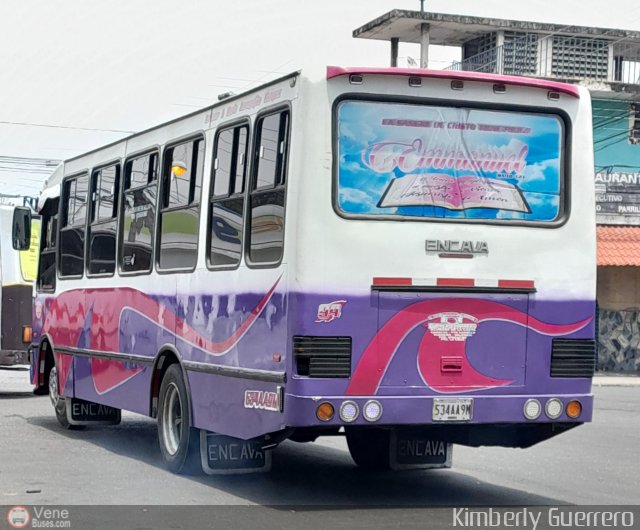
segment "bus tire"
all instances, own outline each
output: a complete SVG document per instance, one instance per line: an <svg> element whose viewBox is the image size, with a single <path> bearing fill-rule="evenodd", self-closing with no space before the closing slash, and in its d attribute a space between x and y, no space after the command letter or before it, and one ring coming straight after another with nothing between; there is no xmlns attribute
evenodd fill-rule
<svg viewBox="0 0 640 530"><path fill-rule="evenodd" d="M390 444L391 434L390 430L373 428L352 428L346 427L345 432L346 438L349 451L352 458L358 467L367 470L386 470L390 469Z"/></svg>
<svg viewBox="0 0 640 530"><path fill-rule="evenodd" d="M158 416L158 435L160 448L164 464L172 473L195 474L202 470L201 465L199 446L200 438L198 430L192 427L190 400L179 363L175 363L169 366L162 380L159 395Z"/></svg>
<svg viewBox="0 0 640 530"><path fill-rule="evenodd" d="M72 425L68 422L66 407L66 400L59 392L57 372L56 366L53 366L49 373L49 395L58 423L64 428L70 430L78 430L83 428L83 426Z"/></svg>

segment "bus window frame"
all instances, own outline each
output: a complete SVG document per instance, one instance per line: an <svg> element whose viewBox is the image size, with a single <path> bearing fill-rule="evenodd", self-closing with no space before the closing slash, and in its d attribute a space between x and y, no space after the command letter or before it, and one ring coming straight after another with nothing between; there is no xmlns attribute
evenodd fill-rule
<svg viewBox="0 0 640 530"><path fill-rule="evenodd" d="M55 293L58 279L58 251L59 243L58 239L60 235L59 226L60 207L61 197L47 199L47 201L58 200L58 205L57 209L46 216L46 223L44 222L45 216L41 214L39 216L41 220L40 239L40 247L38 253L38 267L37 276L35 282L35 288L37 293ZM55 271L53 277L53 286L49 288L43 288L41 282L41 271L42 255L45 251L54 256L54 263ZM50 230L51 237L55 238L55 245L50 248L44 246L47 240L46 232ZM55 229L49 227L55 221Z"/></svg>
<svg viewBox="0 0 640 530"><path fill-rule="evenodd" d="M253 138L255 123L247 116L218 125L215 129L213 143L213 149L211 153L211 168L209 176L209 191L207 199L206 248L205 260L207 269L211 271L236 270L246 261L245 253L246 223L248 214L247 205L249 199L248 192L251 186L251 181L253 166L252 162L253 146ZM214 201L243 197L242 229L242 240L240 248L240 258L235 265L216 265L211 263L211 227ZM243 191L236 193L229 193L224 196L214 198L215 172L214 162L217 149L219 136L222 132L245 126L247 130L246 157L244 171ZM231 178L228 185L231 190Z"/></svg>
<svg viewBox="0 0 640 530"><path fill-rule="evenodd" d="M133 160L146 156L156 155L158 166L156 169L156 186L159 188L161 157L161 151L159 143L127 155L123 160L122 166L121 183L119 194L119 206L117 228L118 232L117 237L116 271L120 277L141 276L152 274L154 269L153 265L155 258L155 232L157 231L158 211L158 200L159 192L156 191L154 222L154 232L151 239L154 243L151 252L151 266L148 270L140 271L123 271L121 264L121 258L123 250L124 238L124 218L125 192L130 191L139 190L145 188L150 185L153 181L148 181L145 185L125 188L127 164Z"/></svg>
<svg viewBox="0 0 640 530"><path fill-rule="evenodd" d="M345 220L354 220L432 223L452 223L464 225L486 225L506 227L517 226L521 227L554 229L565 225L571 216L571 193L572 175L571 171L573 127L570 117L566 110L552 106L521 105L508 103L492 103L473 101L405 96L392 96L377 94L343 93L333 101L331 110L332 180L332 207L336 215ZM554 221L532 221L513 219L485 219L439 218L401 215L365 214L350 214L341 210L338 203L339 193L339 161L338 106L345 101L352 101L382 103L397 103L413 105L425 105L445 107L485 110L506 111L557 116L562 130L562 143L559 154L561 158L559 204L558 215Z"/></svg>
<svg viewBox="0 0 640 530"><path fill-rule="evenodd" d="M155 236L153 255L153 267L156 273L161 275L179 273L189 273L193 272L197 269L200 256L200 239L203 196L205 178L206 150L207 149L205 130L201 130L170 140L164 144L158 170L158 191L156 199ZM163 213L178 211L190 208L197 204L190 202L186 205L183 205L164 208L165 178L164 172L167 161L167 151L178 145L201 140L203 146L202 177L200 185L200 197L197 206L198 231L196 235L196 260L192 267L184 268L161 268L160 263L161 219ZM192 190L190 186L189 196L191 196Z"/></svg>
<svg viewBox="0 0 640 530"><path fill-rule="evenodd" d="M56 246L56 280L67 280L80 279L84 278L85 266L86 242L87 225L90 207L89 202L90 195L91 173L89 167L69 175L65 175L60 185L60 199L58 207L58 216ZM83 267L83 272L78 275L61 275L61 269L62 257L61 253L62 247L62 234L69 226L72 228L78 228L82 225L66 225L62 226L62 221L68 213L68 201L64 201L64 193L67 182L84 177L85 175L88 179L87 190L87 202L85 214L85 219L82 227L84 231L84 237L82 253Z"/></svg>
<svg viewBox="0 0 640 530"><path fill-rule="evenodd" d="M124 165L122 159L118 158L106 163L98 165L91 169L89 183L89 196L87 218L87 230L86 235L88 236L91 228L95 225L105 224L114 220L116 221L116 226L115 265L113 273L102 273L94 274L89 272L89 261L90 245L85 239L85 274L87 278L114 277L118 271L118 267L119 249L118 245L120 222L121 192L124 182ZM96 220L92 220L94 213L94 209L93 198L91 197L94 177L96 173L112 166L116 166L117 170L116 177L116 189L114 194L115 210L114 214L110 219Z"/></svg>
<svg viewBox="0 0 640 530"><path fill-rule="evenodd" d="M243 236L243 246L244 262L249 269L261 269L276 268L280 266L284 260L287 222L287 206L289 174L289 166L291 155L293 120L293 110L291 102L287 101L261 110L254 118L253 124L250 154L250 164L248 182L246 189L246 200L244 210L244 222L245 228ZM254 194L268 193L278 188L282 187L284 194L284 205L283 209L284 227L282 247L282 252L279 260L271 262L252 262L250 258L251 228L250 216L251 212L251 199ZM270 188L256 188L257 178L256 161L259 156L259 145L258 124L260 120L268 116L284 112L289 112L285 151L286 155L283 164L283 170L284 182Z"/></svg>

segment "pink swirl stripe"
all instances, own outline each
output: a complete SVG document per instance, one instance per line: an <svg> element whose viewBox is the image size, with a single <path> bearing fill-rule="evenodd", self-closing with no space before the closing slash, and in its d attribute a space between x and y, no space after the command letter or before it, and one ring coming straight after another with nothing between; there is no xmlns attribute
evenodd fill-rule
<svg viewBox="0 0 640 530"><path fill-rule="evenodd" d="M491 301L453 298L421 301L411 305L400 311L382 327L365 349L349 384L346 394L354 396L359 395L365 396L375 394L386 371L400 345L413 330L428 319L431 315L444 312L456 312L468 314L478 319L478 324L489 321L502 321L522 326L544 335L559 336L570 334L583 328L591 322L591 317L573 324L559 325L542 322L520 311L506 305ZM458 355L464 358L463 374L468 369L468 376L459 381L459 388L443 381L438 356L428 354L435 344L430 338L424 338L420 347L418 355L418 367L423 381L437 391L455 391L480 389L506 385L511 381L494 379L478 372L469 364L465 348L467 342L438 342L438 351L445 351L445 355Z"/></svg>

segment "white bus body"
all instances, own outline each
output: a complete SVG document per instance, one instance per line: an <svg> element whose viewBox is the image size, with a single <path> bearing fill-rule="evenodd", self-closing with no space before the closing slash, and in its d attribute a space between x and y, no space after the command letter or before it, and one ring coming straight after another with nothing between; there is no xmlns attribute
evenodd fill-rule
<svg viewBox="0 0 640 530"><path fill-rule="evenodd" d="M51 368L56 367L54 393L71 398L160 417L160 437L166 462L177 469L163 415L174 394L188 400L181 412L192 427L247 440L259 438L308 440L346 427L355 461L366 462L366 436L418 428L441 441L526 447L591 419L595 290L595 223L591 113L587 89L540 80L456 72L392 69L346 69L329 67L325 76L308 78L297 72L257 89L65 162L42 197L43 239L34 339L34 384L47 385ZM184 432L177 450L182 460Z"/></svg>

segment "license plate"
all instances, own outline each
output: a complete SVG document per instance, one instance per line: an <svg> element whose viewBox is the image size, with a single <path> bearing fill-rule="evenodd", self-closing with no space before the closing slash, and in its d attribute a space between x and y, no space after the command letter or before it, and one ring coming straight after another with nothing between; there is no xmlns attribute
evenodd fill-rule
<svg viewBox="0 0 640 530"><path fill-rule="evenodd" d="M434 421L446 422L465 421L470 421L473 416L473 398L435 398L433 402L432 419Z"/></svg>

